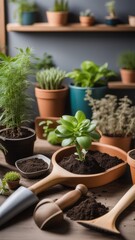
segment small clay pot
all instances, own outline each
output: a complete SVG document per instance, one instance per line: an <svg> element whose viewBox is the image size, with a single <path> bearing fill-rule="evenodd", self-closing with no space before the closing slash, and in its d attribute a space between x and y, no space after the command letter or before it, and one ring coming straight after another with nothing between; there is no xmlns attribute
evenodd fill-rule
<svg viewBox="0 0 135 240"><path fill-rule="evenodd" d="M127 154L127 161L130 167L130 170L133 184L135 184L135 149L130 150Z"/></svg>
<svg viewBox="0 0 135 240"><path fill-rule="evenodd" d="M19 186L20 179L13 181L7 181L8 187L12 190L14 190L18 188Z"/></svg>

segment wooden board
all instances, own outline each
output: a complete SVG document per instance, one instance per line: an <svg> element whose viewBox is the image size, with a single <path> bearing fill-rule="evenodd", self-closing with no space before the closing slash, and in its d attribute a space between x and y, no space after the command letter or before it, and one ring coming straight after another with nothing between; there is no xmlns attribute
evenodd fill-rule
<svg viewBox="0 0 135 240"><path fill-rule="evenodd" d="M0 0L0 51L4 53L5 51L6 46L4 45L6 45L5 32L5 13L4 4L4 0Z"/></svg>

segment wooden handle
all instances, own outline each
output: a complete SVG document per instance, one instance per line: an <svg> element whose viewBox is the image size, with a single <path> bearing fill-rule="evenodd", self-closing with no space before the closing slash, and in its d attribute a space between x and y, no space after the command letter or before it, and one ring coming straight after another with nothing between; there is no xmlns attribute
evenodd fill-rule
<svg viewBox="0 0 135 240"><path fill-rule="evenodd" d="M55 202L60 208L62 210L69 206L74 204L81 196L82 195L86 195L86 194L88 190L88 189L85 185L81 184L78 184L75 189L67 193Z"/></svg>
<svg viewBox="0 0 135 240"><path fill-rule="evenodd" d="M135 185L133 185L126 193L119 201L115 206L108 214L110 214L114 221L115 221L120 214L135 200Z"/></svg>
<svg viewBox="0 0 135 240"><path fill-rule="evenodd" d="M43 179L39 181L33 185L28 188L32 191L32 192L36 194L40 193L49 188L59 183L61 183L66 180L66 177L59 174L55 173L54 169L50 174L51 175L49 175Z"/></svg>

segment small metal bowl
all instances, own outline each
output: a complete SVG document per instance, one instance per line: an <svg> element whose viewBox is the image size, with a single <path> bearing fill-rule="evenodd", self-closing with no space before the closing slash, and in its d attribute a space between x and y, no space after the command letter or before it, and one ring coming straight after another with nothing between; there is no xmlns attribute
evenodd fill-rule
<svg viewBox="0 0 135 240"><path fill-rule="evenodd" d="M41 154L36 154L38 155L35 155L28 157L20 159L15 162L15 165L18 170L23 177L26 178L34 178L41 177L43 175L47 174L49 171L50 167L50 163L51 163L50 159L45 156ZM30 172L22 170L20 166L19 167L20 163L26 162L25 163L28 161L32 160L33 159L40 159L42 161L46 162L48 166L47 168L37 171Z"/></svg>

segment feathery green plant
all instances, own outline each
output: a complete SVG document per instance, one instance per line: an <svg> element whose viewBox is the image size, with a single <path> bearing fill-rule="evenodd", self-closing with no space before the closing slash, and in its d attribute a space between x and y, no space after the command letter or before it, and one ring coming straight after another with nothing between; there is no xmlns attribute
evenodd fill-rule
<svg viewBox="0 0 135 240"><path fill-rule="evenodd" d="M135 70L135 52L128 51L123 53L119 56L118 62L120 67L126 69L131 70Z"/></svg>
<svg viewBox="0 0 135 240"><path fill-rule="evenodd" d="M126 96L125 95L122 99L121 97L119 100L117 96L108 94L103 98L99 100L95 99L92 98L90 90L87 90L86 98L85 99L90 102L89 103L89 104L92 108L92 119L97 121L97 125L98 129L102 132L103 135L116 137L119 136L135 136L135 106L132 105L132 101Z"/></svg>
<svg viewBox="0 0 135 240"><path fill-rule="evenodd" d="M109 14L110 17L116 17L115 6L115 1L113 0L110 1L105 4L105 5Z"/></svg>
<svg viewBox="0 0 135 240"><path fill-rule="evenodd" d="M55 0L54 3L54 5L52 11L59 12L64 11L68 11L69 10L68 3L67 1L63 0Z"/></svg>
<svg viewBox="0 0 135 240"><path fill-rule="evenodd" d="M15 129L20 129L21 125L30 120L30 104L32 99L29 96L27 92L26 92L29 86L29 82L27 78L32 72L31 69L31 60L32 52L30 48L26 48L25 50L22 49L18 49L19 53L15 56L14 57L8 56L5 55L7 54L0 53L1 62L0 63L0 108L2 112L1 116L0 117L0 124L8 128L12 128L14 132Z"/></svg>
<svg viewBox="0 0 135 240"><path fill-rule="evenodd" d="M39 87L42 89L46 89L51 90L56 89L60 89L61 87L62 82L66 76L66 72L61 70L58 68L51 68L49 69L42 70L38 72L37 71L36 78L37 82L39 83Z"/></svg>

